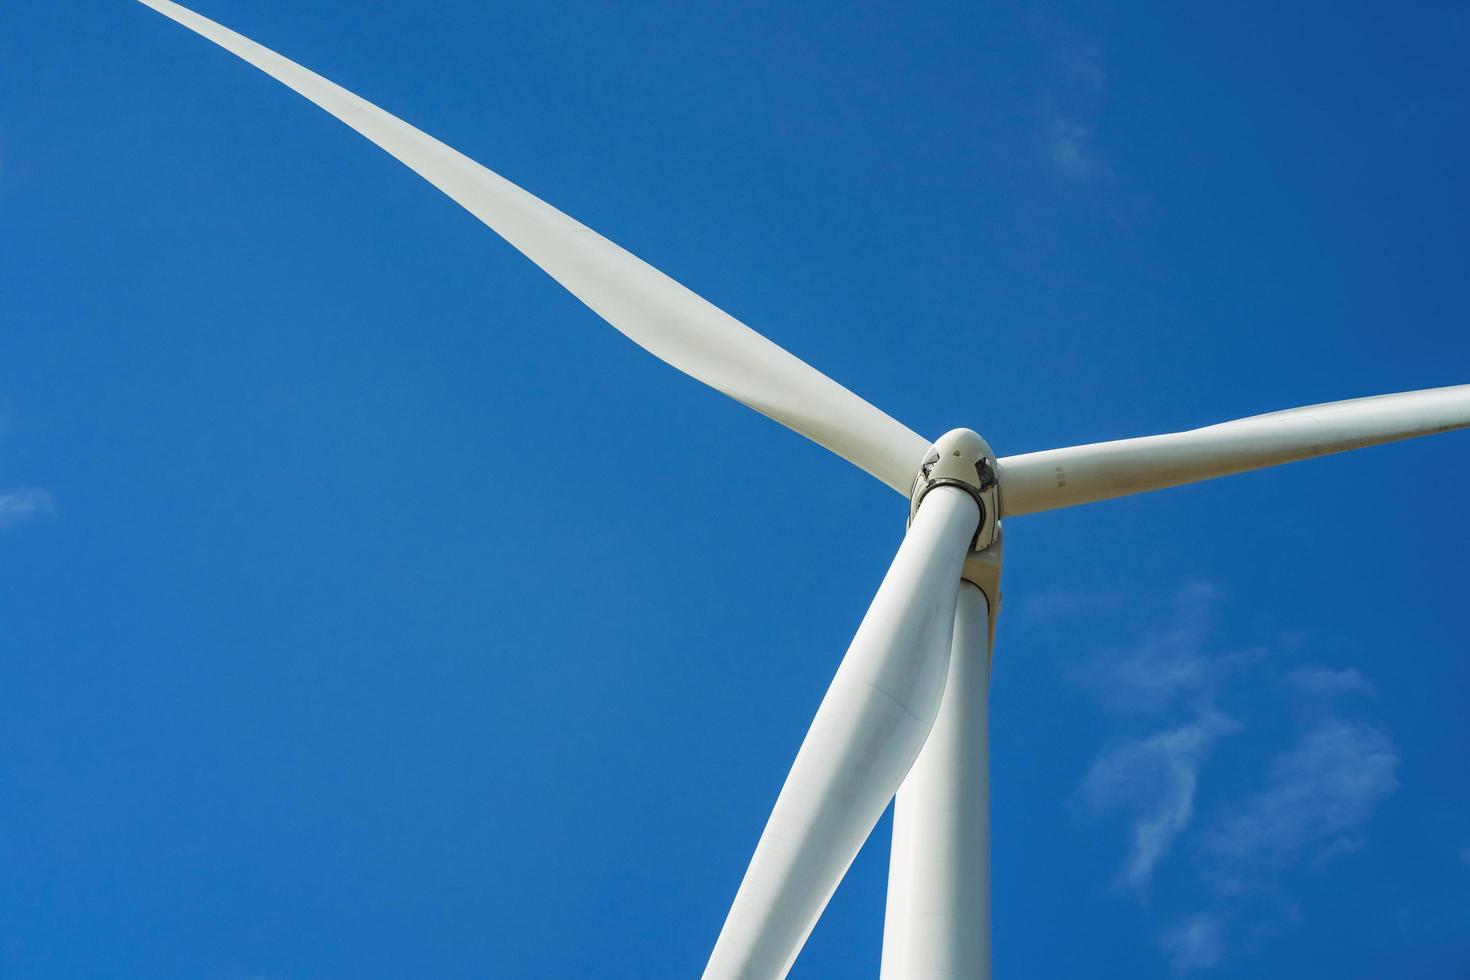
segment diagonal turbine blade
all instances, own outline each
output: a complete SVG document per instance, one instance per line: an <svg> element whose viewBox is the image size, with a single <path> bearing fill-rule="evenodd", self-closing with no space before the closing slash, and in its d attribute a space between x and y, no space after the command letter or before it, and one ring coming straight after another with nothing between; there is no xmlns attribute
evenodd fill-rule
<svg viewBox="0 0 1470 980"><path fill-rule="evenodd" d="M835 889L914 762L938 714L947 672L961 570L980 516L972 496L953 486L939 486L928 493L856 634L800 748L739 889L703 976L709 980L784 978Z"/></svg>
<svg viewBox="0 0 1470 980"><path fill-rule="evenodd" d="M1403 393L1375 396L1315 405L1241 419L1189 431L1056 449L1002 458L998 463L1003 515L1012 516L1061 508L1224 476L1337 452L1470 427L1470 384Z"/></svg>
<svg viewBox="0 0 1470 980"><path fill-rule="evenodd" d="M442 143L335 84L252 41L169 0L139 1L221 46L313 102L398 159L490 227L600 316L654 356L836 453L906 496L930 442L615 244L522 189Z"/></svg>

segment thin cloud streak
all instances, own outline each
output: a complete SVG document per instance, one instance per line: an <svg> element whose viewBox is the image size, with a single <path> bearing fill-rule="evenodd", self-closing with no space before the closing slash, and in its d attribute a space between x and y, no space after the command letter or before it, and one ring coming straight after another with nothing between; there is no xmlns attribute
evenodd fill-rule
<svg viewBox="0 0 1470 980"><path fill-rule="evenodd" d="M1296 669L1286 674L1285 683L1296 690L1322 698L1330 698L1348 695L1356 695L1372 698L1377 697L1377 690L1358 670L1351 668L1338 670L1322 667L1310 666Z"/></svg>
<svg viewBox="0 0 1470 980"><path fill-rule="evenodd" d="M1219 917L1208 913L1202 913L1187 918L1160 936L1159 944L1169 960L1172 969L1177 975L1210 968L1219 964L1224 956L1224 927Z"/></svg>
<svg viewBox="0 0 1470 980"><path fill-rule="evenodd" d="M1093 764L1081 788L1084 800L1098 814L1125 807L1133 812L1131 847L1119 877L1128 886L1139 891L1147 887L1154 870L1192 819L1200 767L1217 738L1240 729L1236 721L1211 710L1189 725L1125 743L1104 752Z"/></svg>
<svg viewBox="0 0 1470 980"><path fill-rule="evenodd" d="M1064 179L1080 184L1088 183L1107 171L1095 145L1092 118L1105 90L1108 76L1103 63L1101 44L1050 18L1038 17L1033 20L1033 29L1043 36L1052 49L1048 84L1040 99L1039 114L1044 151L1055 172Z"/></svg>
<svg viewBox="0 0 1470 980"><path fill-rule="evenodd" d="M1319 870L1337 856L1360 849L1366 841L1362 834L1378 805L1397 790L1398 751L1387 733L1373 726L1332 718L1317 724L1271 763L1265 787L1217 825L1207 843L1217 890L1226 895L1241 892L1264 877L1277 875L1306 858Z"/></svg>
<svg viewBox="0 0 1470 980"><path fill-rule="evenodd" d="M1387 732L1358 714L1379 692L1359 670L1300 662L1290 670L1275 664L1281 654L1262 648L1219 652L1218 625L1222 593L1208 582L1196 581L1171 596L1171 616L1124 648L1104 651L1075 668L1075 676L1093 692L1106 712L1121 721L1148 720L1151 732L1113 741L1097 754L1076 793L1093 817L1122 814L1131 830L1116 883L1143 898L1168 858L1188 844L1194 881L1205 906L1155 935L1159 950L1177 976L1209 969L1225 961L1234 949L1253 948L1300 920L1289 886L1289 874L1318 872L1367 846L1369 825L1380 804L1397 790L1398 749ZM1233 801L1214 802L1210 812L1197 814L1202 771L1224 736L1244 730L1241 717L1262 733L1278 729L1267 712L1284 708L1296 723L1296 739L1267 751L1257 778L1245 784ZM1218 706L1239 702L1243 715Z"/></svg>
<svg viewBox="0 0 1470 980"><path fill-rule="evenodd" d="M1056 169L1061 175L1077 182L1085 182L1093 177L1097 169L1096 156L1092 146L1092 135L1089 127L1073 118L1054 113L1048 120L1047 128L1048 150L1050 158Z"/></svg>
<svg viewBox="0 0 1470 980"><path fill-rule="evenodd" d="M1079 674L1096 691L1107 711L1124 717L1161 716L1187 710L1192 717L1186 722L1113 744L1098 754L1077 791L1081 801L1095 814L1124 813L1130 821L1130 845L1117 879L1121 885L1140 894L1147 889L1155 870L1193 819L1200 770L1218 739L1241 729L1238 723L1213 707L1216 689L1235 658L1206 655L1205 644L1221 594L1211 582L1195 581L1183 585L1172 597L1174 615L1171 624L1151 631L1130 649L1110 652L1083 668Z"/></svg>
<svg viewBox="0 0 1470 980"><path fill-rule="evenodd" d="M32 488L20 488L0 495L0 530L15 526L29 520L38 515L50 512L53 508L51 495L43 490Z"/></svg>
<svg viewBox="0 0 1470 980"><path fill-rule="evenodd" d="M1170 624L1149 630L1138 643L1123 651L1112 651L1082 668L1080 677L1095 689L1107 710L1126 716L1161 714L1182 706L1190 708L1197 714L1214 701L1216 689L1221 686L1225 674L1241 661L1242 654L1206 654L1206 641L1214 626L1216 609L1223 596L1217 587L1205 581L1194 581L1183 586L1172 596L1173 618Z"/></svg>

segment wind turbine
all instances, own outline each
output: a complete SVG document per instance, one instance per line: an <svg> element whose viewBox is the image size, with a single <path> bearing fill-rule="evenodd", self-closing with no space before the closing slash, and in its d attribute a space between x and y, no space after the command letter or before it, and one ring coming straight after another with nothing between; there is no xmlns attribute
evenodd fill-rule
<svg viewBox="0 0 1470 980"><path fill-rule="evenodd" d="M960 427L931 442L595 232L449 147L333 83L226 28L167 0L139 0L281 81L393 155L494 230L617 329L661 360L820 444L907 497L910 527L811 724L749 864L705 970L706 978L772 978L786 975L829 899L891 799L896 801L881 970L884 978L983 978L989 976L988 690L995 624L1001 603L1002 519L1154 490L1407 438L1470 427L1470 385L1353 399L1251 417L1193 430L998 458L976 432Z"/></svg>

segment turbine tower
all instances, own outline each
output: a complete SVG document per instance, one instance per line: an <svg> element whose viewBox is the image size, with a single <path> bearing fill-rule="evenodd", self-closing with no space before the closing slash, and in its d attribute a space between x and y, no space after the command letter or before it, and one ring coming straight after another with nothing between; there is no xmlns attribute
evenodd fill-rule
<svg viewBox="0 0 1470 980"><path fill-rule="evenodd" d="M139 0L287 85L391 154L491 228L615 328L659 359L816 442L904 495L909 501L909 530L845 654L792 765L709 959L705 978L784 978L837 886L891 800L896 801L881 969L884 980L981 980L990 976L989 908L988 691L995 625L1001 602L1002 520L1470 426L1470 384L1295 408L1187 431L999 457L978 433L960 427L931 442L600 235L441 142L307 69L169 0Z"/></svg>

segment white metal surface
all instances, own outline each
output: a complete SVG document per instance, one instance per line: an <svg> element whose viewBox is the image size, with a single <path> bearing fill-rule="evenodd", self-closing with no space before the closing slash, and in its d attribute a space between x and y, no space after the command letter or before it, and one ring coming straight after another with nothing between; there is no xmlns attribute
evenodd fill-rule
<svg viewBox="0 0 1470 980"><path fill-rule="evenodd" d="M767 980L785 976L845 872L913 764L937 715L947 671L960 572L979 518L973 497L957 487L941 486L928 493L828 689L777 800L707 966L705 978Z"/></svg>
<svg viewBox="0 0 1470 980"><path fill-rule="evenodd" d="M169 0L139 1L226 49L321 107L408 166L492 229L613 326L659 359L822 445L906 496L930 442L622 248L464 155L339 86L248 39Z"/></svg>
<svg viewBox="0 0 1470 980"><path fill-rule="evenodd" d="M898 793L895 807L881 970L882 980L990 980L990 842L988 738L988 702L991 652L990 608L983 590L964 581L958 597L947 682L938 716L923 748Z"/></svg>
<svg viewBox="0 0 1470 980"><path fill-rule="evenodd" d="M1232 421L1190 431L1085 445L1008 457L999 460L1002 516L1027 514L1179 485L1342 451L1470 427L1470 384L1321 404Z"/></svg>

